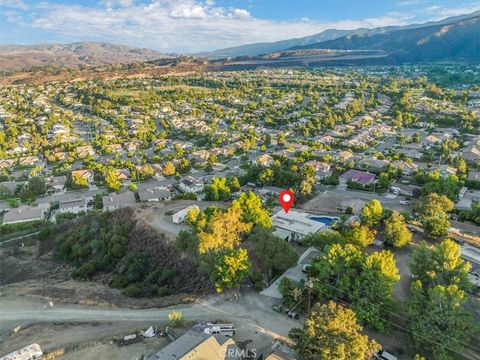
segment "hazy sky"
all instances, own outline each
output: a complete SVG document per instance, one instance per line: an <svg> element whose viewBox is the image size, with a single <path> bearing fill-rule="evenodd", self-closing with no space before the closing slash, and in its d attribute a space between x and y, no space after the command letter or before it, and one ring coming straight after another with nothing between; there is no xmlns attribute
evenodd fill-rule
<svg viewBox="0 0 480 360"><path fill-rule="evenodd" d="M104 41L155 49L166 52L195 52L264 41L272 41L315 34L329 28L346 29L406 24L444 18L480 10L480 0L150 0L52 0L40 1L18 0L0 0L0 44L28 44L53 42Z"/></svg>

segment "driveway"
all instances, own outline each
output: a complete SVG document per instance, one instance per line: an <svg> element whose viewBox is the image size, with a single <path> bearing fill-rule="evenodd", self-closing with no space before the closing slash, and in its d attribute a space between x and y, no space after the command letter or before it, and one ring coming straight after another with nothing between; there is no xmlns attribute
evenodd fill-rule
<svg viewBox="0 0 480 360"><path fill-rule="evenodd" d="M297 265L287 270L268 287L259 294L277 299L282 299L282 296L278 290L278 286L282 279L286 277L290 279L298 282L302 280L307 280L307 276L303 271L303 265L310 264L313 259L319 255L319 251L314 247L310 247L301 255L298 261Z"/></svg>

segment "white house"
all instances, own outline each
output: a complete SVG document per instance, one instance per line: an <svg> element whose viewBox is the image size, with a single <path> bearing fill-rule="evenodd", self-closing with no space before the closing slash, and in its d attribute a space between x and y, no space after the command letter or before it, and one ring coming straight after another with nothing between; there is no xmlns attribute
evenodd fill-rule
<svg viewBox="0 0 480 360"><path fill-rule="evenodd" d="M203 181L200 180L191 176L187 176L180 180L179 185L180 190L185 193L193 193L198 194L204 191L204 185Z"/></svg>
<svg viewBox="0 0 480 360"><path fill-rule="evenodd" d="M126 191L126 192L118 194L113 193L102 197L103 205L103 211L113 211L127 206L134 205L136 201L134 193L130 191Z"/></svg>
<svg viewBox="0 0 480 360"><path fill-rule="evenodd" d="M59 202L59 207L58 212L61 213L66 213L68 212L77 214L83 211L87 211L87 199L85 198L76 198L74 199L69 199Z"/></svg>
<svg viewBox="0 0 480 360"><path fill-rule="evenodd" d="M274 234L289 241L299 241L305 236L309 234L315 233L321 230L325 227L325 224L321 222L313 220L308 217L311 214L295 210L290 210L287 214L282 210L272 216L272 223L274 227Z"/></svg>
<svg viewBox="0 0 480 360"><path fill-rule="evenodd" d="M152 187L154 188L149 188L143 189L138 191L139 200L141 201L156 202L166 200L171 200L172 195L171 194L170 190L164 187L163 188L159 187Z"/></svg>

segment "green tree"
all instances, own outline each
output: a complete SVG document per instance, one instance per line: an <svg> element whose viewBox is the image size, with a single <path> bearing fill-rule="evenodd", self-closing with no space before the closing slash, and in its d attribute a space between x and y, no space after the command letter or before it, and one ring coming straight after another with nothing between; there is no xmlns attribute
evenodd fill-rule
<svg viewBox="0 0 480 360"><path fill-rule="evenodd" d="M395 305L393 297L393 285L400 280L399 271L396 265L393 253L389 251L380 251L370 254L364 261L361 273L351 291L352 293L351 297L356 306L357 314L357 318L362 322L366 323L380 331L385 331L390 325L385 320L391 318L391 312L394 311Z"/></svg>
<svg viewBox="0 0 480 360"><path fill-rule="evenodd" d="M381 349L380 345L361 333L363 329L357 322L355 312L331 301L325 305L316 304L305 321L302 329L295 328L291 330L289 335L295 342L295 350L299 352L305 360L349 360L354 359L363 360L367 360L371 359L374 353Z"/></svg>
<svg viewBox="0 0 480 360"><path fill-rule="evenodd" d="M377 225L380 221L382 217L383 211L382 204L377 200L375 199L365 204L365 205L362 209L360 216L363 224L370 227Z"/></svg>
<svg viewBox="0 0 480 360"><path fill-rule="evenodd" d="M163 172L165 176L171 176L175 175L176 171L176 169L175 165L171 162L166 162L168 163L165 163L163 168Z"/></svg>
<svg viewBox="0 0 480 360"><path fill-rule="evenodd" d="M353 244L362 248L364 248L372 244L374 240L376 235L376 231L371 229L366 226L358 226L360 227L355 227L347 231L344 235L348 243Z"/></svg>
<svg viewBox="0 0 480 360"><path fill-rule="evenodd" d="M447 239L436 245L431 248L424 242L415 248L412 254L410 265L411 272L415 279L420 280L423 285L427 287L432 287L438 285L448 286L453 285L459 286L460 290L468 290L471 286L469 278L470 263L461 258L461 249L459 245L451 240Z"/></svg>
<svg viewBox="0 0 480 360"><path fill-rule="evenodd" d="M408 313L412 321L409 322L409 327L415 344L418 349L430 353L433 359L440 359L445 360L458 358L457 353L463 353L465 350L463 345L469 342L473 334L478 331L478 327L475 323L472 315L464 309L463 305L466 300L465 292L454 285L445 286L441 285L436 285L430 288L423 285L421 281L418 280L412 283L412 294L408 306Z"/></svg>
<svg viewBox="0 0 480 360"><path fill-rule="evenodd" d="M198 249L199 253L203 253L225 249L230 250L239 245L241 239L241 235L250 231L253 226L249 223L242 222L242 212L240 208L232 206L230 208L224 211L217 210L210 218L206 226L206 229L199 232L198 235L199 242Z"/></svg>
<svg viewBox="0 0 480 360"><path fill-rule="evenodd" d="M419 202L418 211L420 220L427 233L434 238L439 238L447 235L450 227L450 223L448 219L448 212L452 210L454 206L453 202L445 195L439 195L435 193L430 193Z"/></svg>
<svg viewBox="0 0 480 360"><path fill-rule="evenodd" d="M105 182L107 186L110 190L117 191L122 187L122 184L117 172L115 169L108 169L105 178Z"/></svg>
<svg viewBox="0 0 480 360"><path fill-rule="evenodd" d="M251 265L248 259L248 253L246 249L241 248L237 249L233 249L224 254L218 255L215 257L214 264L214 270L212 276L217 292L221 292L224 288L232 288L239 285L248 277Z"/></svg>
<svg viewBox="0 0 480 360"><path fill-rule="evenodd" d="M264 266L268 269L270 274L277 274L285 271L296 264L299 256L296 250L286 241L276 236L269 230L262 228L256 228L251 234L249 238L254 242L254 247L255 253L259 259L262 266Z"/></svg>
<svg viewBox="0 0 480 360"><path fill-rule="evenodd" d="M252 192L248 192L246 193L242 193L237 199L232 202L232 207L239 208L242 214L242 218L244 222L263 227L268 229L271 228L272 224L269 211L263 207L262 200L259 196Z"/></svg>
<svg viewBox="0 0 480 360"><path fill-rule="evenodd" d="M385 221L384 236L385 242L397 248L403 247L410 243L412 235L405 223L405 220L403 216L397 212L393 212L390 218Z"/></svg>
<svg viewBox="0 0 480 360"><path fill-rule="evenodd" d="M75 185L79 187L87 187L88 185L88 180L84 177L79 174L74 173L72 177L72 181L73 185Z"/></svg>

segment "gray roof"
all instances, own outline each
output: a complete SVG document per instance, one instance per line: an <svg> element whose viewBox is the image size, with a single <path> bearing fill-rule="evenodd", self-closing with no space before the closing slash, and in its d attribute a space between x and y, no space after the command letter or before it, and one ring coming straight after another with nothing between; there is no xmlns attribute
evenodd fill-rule
<svg viewBox="0 0 480 360"><path fill-rule="evenodd" d="M140 201L144 201L154 199L158 199L171 197L171 195L170 191L166 189L154 188L150 188L138 191L138 193Z"/></svg>
<svg viewBox="0 0 480 360"><path fill-rule="evenodd" d="M38 220L44 219L43 218L45 210L43 208L27 206L23 206L13 209L12 209L4 214L3 223L15 222L22 221L24 222Z"/></svg>
<svg viewBox="0 0 480 360"><path fill-rule="evenodd" d="M86 206L87 202L86 198L76 198L74 199L68 199L60 202L59 205L59 209L74 207Z"/></svg>
<svg viewBox="0 0 480 360"><path fill-rule="evenodd" d="M61 186L65 185L66 181L66 176L54 176L52 179L51 185L54 186Z"/></svg>
<svg viewBox="0 0 480 360"><path fill-rule="evenodd" d="M116 194L110 194L102 197L104 207L107 207L121 205L130 205L135 203L136 202L134 193L130 191L125 191L127 192Z"/></svg>
<svg viewBox="0 0 480 360"><path fill-rule="evenodd" d="M7 189L11 192L14 192L19 185L23 185L27 182L25 181L11 181L7 182L2 182L0 183L0 187L3 187Z"/></svg>

